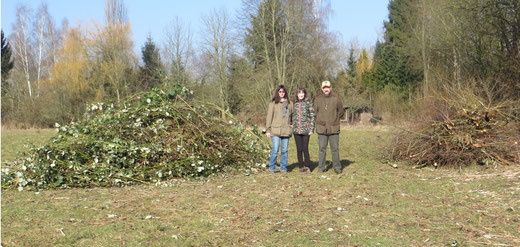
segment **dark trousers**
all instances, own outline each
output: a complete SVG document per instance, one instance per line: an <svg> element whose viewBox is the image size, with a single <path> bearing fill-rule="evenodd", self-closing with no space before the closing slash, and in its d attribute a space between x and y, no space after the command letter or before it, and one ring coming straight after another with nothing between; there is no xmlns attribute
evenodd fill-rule
<svg viewBox="0 0 520 247"><path fill-rule="evenodd" d="M294 137L297 149L297 154L299 166L299 168L301 168L305 167L305 166L310 167L310 157L308 147L310 137L311 136L307 135L294 134ZM304 165L304 161L303 159L305 156L305 165Z"/></svg>
<svg viewBox="0 0 520 247"><path fill-rule="evenodd" d="M330 143L330 147L332 155L332 158L333 168L341 170L342 167L341 167L339 155L339 134L325 135L320 135L319 133L318 137L319 147L319 157L318 170L321 171L325 171L326 151L328 143Z"/></svg>

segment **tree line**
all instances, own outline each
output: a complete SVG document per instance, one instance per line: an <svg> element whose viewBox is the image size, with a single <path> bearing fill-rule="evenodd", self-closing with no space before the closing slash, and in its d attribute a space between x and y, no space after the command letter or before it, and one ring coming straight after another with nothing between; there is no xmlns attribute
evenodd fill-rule
<svg viewBox="0 0 520 247"><path fill-rule="evenodd" d="M418 111L417 107L436 91L450 87L461 88L477 85L491 100L518 99L520 95L520 48L519 44L520 8L517 0L391 0L388 5L389 13L388 20L384 22L384 36L371 47L360 48L353 42L344 45L327 27L331 11L330 1L324 0L243 0L241 12L232 18L225 9L215 10L202 17L201 45L195 46L194 31L179 18L174 18L164 31L162 44L157 44L149 34L139 56L134 53L131 27L123 0L107 0L105 6L105 22L72 26L65 21L58 29L44 3L35 12L23 5L19 6L12 34L6 39L2 36L2 123L20 127L46 127L76 120L83 114L88 104L101 101L121 102L125 98L154 87L181 85L193 90L196 99L212 103L229 112L256 119L262 119L276 85L283 84L292 92L298 87L306 87L312 96L319 93L319 82L326 79L333 81L335 92L343 97L345 106L352 110L369 109L387 119L408 117Z"/></svg>

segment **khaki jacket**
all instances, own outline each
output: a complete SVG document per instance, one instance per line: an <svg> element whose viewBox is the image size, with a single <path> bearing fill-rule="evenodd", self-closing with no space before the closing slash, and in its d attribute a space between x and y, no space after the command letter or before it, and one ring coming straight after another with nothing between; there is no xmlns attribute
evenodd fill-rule
<svg viewBox="0 0 520 247"><path fill-rule="evenodd" d="M292 134L291 122L292 120L291 116L292 116L293 107L292 103L286 101L276 104L272 101L269 105L267 114L266 119L266 132L271 134L273 136L290 137Z"/></svg>
<svg viewBox="0 0 520 247"><path fill-rule="evenodd" d="M340 134L340 120L344 115L344 110L341 99L336 95L331 93L329 96L321 95L316 98L314 105L316 113L316 133L326 135L333 134Z"/></svg>

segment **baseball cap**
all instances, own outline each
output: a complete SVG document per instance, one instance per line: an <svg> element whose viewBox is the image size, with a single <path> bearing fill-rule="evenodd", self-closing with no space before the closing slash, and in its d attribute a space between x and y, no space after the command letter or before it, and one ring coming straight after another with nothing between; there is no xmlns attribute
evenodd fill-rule
<svg viewBox="0 0 520 247"><path fill-rule="evenodd" d="M330 81L323 81L321 85L321 88L327 87L331 87L331 85Z"/></svg>

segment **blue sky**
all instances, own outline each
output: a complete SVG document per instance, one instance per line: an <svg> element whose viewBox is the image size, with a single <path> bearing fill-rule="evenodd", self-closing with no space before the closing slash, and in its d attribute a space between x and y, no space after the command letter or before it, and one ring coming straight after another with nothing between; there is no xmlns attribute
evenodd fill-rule
<svg viewBox="0 0 520 247"><path fill-rule="evenodd" d="M149 32L156 43L162 43L165 27L177 16L185 23L189 24L195 35L202 27L201 17L210 13L212 9L225 8L229 15L234 17L241 8L241 0L125 0L124 2L127 8L129 20L132 26L135 50L139 51L146 39ZM389 0L330 0L333 13L329 22L329 30L338 33L342 39L346 43L352 40L357 40L358 44L365 47L374 45L383 28L383 21L388 19L388 12L387 7ZM84 25L92 21L102 22L104 18L104 10L105 0L47 0L48 9L56 24L60 26L63 19L67 18L71 26L75 26L79 23ZM6 35L10 35L14 23L17 5L23 3L36 11L42 0L2 0L1 5L1 25Z"/></svg>

